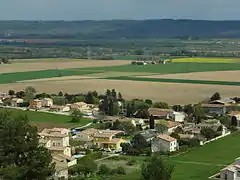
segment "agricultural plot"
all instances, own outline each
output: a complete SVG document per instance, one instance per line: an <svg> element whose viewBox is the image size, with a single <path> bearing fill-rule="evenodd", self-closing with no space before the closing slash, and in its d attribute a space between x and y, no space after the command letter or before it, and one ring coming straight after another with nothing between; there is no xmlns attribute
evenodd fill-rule
<svg viewBox="0 0 240 180"><path fill-rule="evenodd" d="M147 65L143 66L139 65L124 65L120 66L102 67L90 68L86 68L86 70L100 70L104 71L125 72L145 72L152 73L165 74L184 73L197 72L218 71L236 70L240 70L240 63L169 63L169 64L162 65L164 64Z"/></svg>
<svg viewBox="0 0 240 180"><path fill-rule="evenodd" d="M121 93L127 99L139 98L144 99L151 99L155 101L164 101L170 104L182 104L195 103L212 96L216 91L220 92L223 97L230 97L239 96L240 88L239 86L208 85L204 84L196 84L174 83L159 82L139 81L118 80L100 79L82 79L68 80L67 79L60 81L53 81L31 82L14 83L4 84L0 84L1 91L6 91L7 93L9 89L13 89L17 91L22 90L28 86L32 86L36 88L38 92L55 93L61 91L69 93L82 93L95 90L101 93L105 93L107 89L115 89Z"/></svg>
<svg viewBox="0 0 240 180"><path fill-rule="evenodd" d="M177 62L181 63L186 62L203 63L240 63L240 59L238 58L175 58L177 59L172 59L172 62Z"/></svg>
<svg viewBox="0 0 240 180"><path fill-rule="evenodd" d="M13 116L17 116L21 115L23 116L27 115L27 116L29 119L30 123L36 126L40 129L44 128L61 127L73 127L85 125L91 122L91 120L90 119L82 118L79 123L71 123L71 117L63 115L60 115L48 113L39 112L29 111L25 111L13 109L7 109L7 111L12 113ZM6 109L4 108L0 108L0 113L6 111Z"/></svg>
<svg viewBox="0 0 240 180"><path fill-rule="evenodd" d="M207 72L202 72L186 73L172 74L158 75L142 76L140 77L151 78L156 78L173 79L179 79L196 80L202 80L213 81L211 80L218 81L227 81L236 82L240 82L240 71L236 70L237 71L225 71Z"/></svg>
<svg viewBox="0 0 240 180"><path fill-rule="evenodd" d="M14 61L10 64L0 64L0 74L5 73L21 72L34 71L46 70L53 69L53 70L60 69L82 68L92 67L96 67L105 66L103 67L112 66L116 66L130 64L130 61L124 60L92 60L72 59L40 59L42 60L36 59L37 60L32 59L31 61L27 60L22 60L19 62L18 60Z"/></svg>
<svg viewBox="0 0 240 180"><path fill-rule="evenodd" d="M136 77L130 77L124 76L126 77L110 77L105 79L120 80L137 81L157 82L175 83L192 84L204 84L217 85L240 86L240 82L221 81L217 81L203 80L197 80L179 79L170 79L160 78Z"/></svg>

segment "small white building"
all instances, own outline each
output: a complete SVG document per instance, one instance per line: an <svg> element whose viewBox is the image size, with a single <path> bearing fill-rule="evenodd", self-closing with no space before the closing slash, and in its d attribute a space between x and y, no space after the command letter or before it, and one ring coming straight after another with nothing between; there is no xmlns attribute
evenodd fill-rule
<svg viewBox="0 0 240 180"><path fill-rule="evenodd" d="M53 106L53 100L50 98L45 98L41 100L43 108L44 107L49 107Z"/></svg>
<svg viewBox="0 0 240 180"><path fill-rule="evenodd" d="M220 175L220 179L223 180L240 180L240 159L238 158L234 164L230 165L225 168L221 170Z"/></svg>
<svg viewBox="0 0 240 180"><path fill-rule="evenodd" d="M161 134L163 135L160 135L152 140L151 145L151 149L153 153L158 152L173 152L177 150L178 150L179 147L176 139L165 134Z"/></svg>
<svg viewBox="0 0 240 180"><path fill-rule="evenodd" d="M175 111L171 114L173 121L180 122L184 122L186 116L184 112L177 112Z"/></svg>
<svg viewBox="0 0 240 180"><path fill-rule="evenodd" d="M21 105L24 101L23 99L19 98L13 98L11 101L11 106L17 107Z"/></svg>
<svg viewBox="0 0 240 180"><path fill-rule="evenodd" d="M70 107L68 106L62 106L54 105L50 107L51 112L52 111L61 112L69 112L70 111Z"/></svg>

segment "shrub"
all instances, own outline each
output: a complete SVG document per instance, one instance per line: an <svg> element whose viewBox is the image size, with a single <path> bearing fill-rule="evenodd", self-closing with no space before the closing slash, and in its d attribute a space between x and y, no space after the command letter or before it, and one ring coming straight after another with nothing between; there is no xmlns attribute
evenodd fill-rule
<svg viewBox="0 0 240 180"><path fill-rule="evenodd" d="M100 175L105 175L109 174L111 170L110 171L110 167L109 169L105 164L101 164L103 165L100 165L98 173Z"/></svg>
<svg viewBox="0 0 240 180"><path fill-rule="evenodd" d="M117 166L116 173L120 175L125 175L126 173L125 168L121 166L119 166L118 168Z"/></svg>
<svg viewBox="0 0 240 180"><path fill-rule="evenodd" d="M128 166L134 166L132 165L136 164L136 160L132 159L133 160L129 160L127 163Z"/></svg>

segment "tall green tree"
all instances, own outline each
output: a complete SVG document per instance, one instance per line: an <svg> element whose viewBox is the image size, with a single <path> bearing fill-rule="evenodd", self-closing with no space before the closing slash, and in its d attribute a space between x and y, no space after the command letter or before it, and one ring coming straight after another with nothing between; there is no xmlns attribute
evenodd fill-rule
<svg viewBox="0 0 240 180"><path fill-rule="evenodd" d="M70 171L72 175L75 175L87 177L93 175L97 170L97 165L95 161L91 158L87 156L84 157L80 159L79 160L77 165L73 167Z"/></svg>
<svg viewBox="0 0 240 180"><path fill-rule="evenodd" d="M76 123L80 122L80 121L83 116L83 115L79 110L75 109L71 112L71 122Z"/></svg>
<svg viewBox="0 0 240 180"><path fill-rule="evenodd" d="M0 179L13 180L34 180L32 179L44 180L51 176L54 172L54 164L52 164L52 160L50 152L46 148L39 144L39 138L37 132L37 128L30 125L27 117L25 116L13 117L9 112L0 113L0 175Z"/></svg>
<svg viewBox="0 0 240 180"><path fill-rule="evenodd" d="M142 176L144 180L170 180L172 176L172 174L174 170L174 166L165 161L159 156L153 156L150 161L143 164L142 167Z"/></svg>
<svg viewBox="0 0 240 180"><path fill-rule="evenodd" d="M156 108L168 109L169 107L169 106L167 103L163 102L157 102L155 103L154 103L153 107Z"/></svg>
<svg viewBox="0 0 240 180"><path fill-rule="evenodd" d="M117 93L115 89L112 89L111 94L112 98L115 100L117 100Z"/></svg>
<svg viewBox="0 0 240 180"><path fill-rule="evenodd" d="M215 93L214 93L212 97L211 96L210 101L220 100L221 98L220 94L221 93L217 92Z"/></svg>
<svg viewBox="0 0 240 180"><path fill-rule="evenodd" d="M31 86L29 86L25 88L24 93L25 97L28 102L34 99L36 92L37 92L35 88Z"/></svg>

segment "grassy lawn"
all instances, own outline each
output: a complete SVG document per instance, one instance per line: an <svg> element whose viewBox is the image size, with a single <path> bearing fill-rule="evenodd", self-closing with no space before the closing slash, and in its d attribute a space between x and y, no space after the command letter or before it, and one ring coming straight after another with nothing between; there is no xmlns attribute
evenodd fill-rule
<svg viewBox="0 0 240 180"><path fill-rule="evenodd" d="M59 127L74 127L84 125L89 123L93 121L91 120L86 118L82 118L79 123L71 123L71 117L63 115L52 114L48 113L40 112L29 111L25 111L13 109L7 109L7 111L11 112L13 116L26 115L28 116L30 122L35 125L38 126L42 127L41 128L46 126L47 127L54 127L52 126ZM2 108L0 108L0 112L6 111L6 109Z"/></svg>
<svg viewBox="0 0 240 180"><path fill-rule="evenodd" d="M79 69L64 69L60 70L57 69L53 70L48 70L34 71L24 72L8 73L0 74L0 84L16 82L17 81L29 80L36 79L48 78L59 77L67 76L82 75L97 73L99 73L99 71L87 71Z"/></svg>
<svg viewBox="0 0 240 180"><path fill-rule="evenodd" d="M208 144L202 147L198 147L185 154L181 155L177 157L173 157L169 158L170 162L175 165L175 168L172 179L175 180L207 180L211 176L219 172L223 168L227 165L232 163L236 158L240 156L240 143L239 145L240 132L231 135L224 138ZM125 175L124 176L114 177L115 180L140 180L141 173L139 169L134 169ZM147 157L130 157L126 156L130 159L132 158L137 160L137 164L141 165Z"/></svg>
<svg viewBox="0 0 240 180"><path fill-rule="evenodd" d="M135 77L124 76L120 77L108 77L104 79L122 80L137 81L158 82L162 82L173 83L182 83L187 84L185 83L192 84L202 84L219 85L225 85L236 86L240 86L240 82L221 81L217 81L203 80L197 80L179 79L175 79L157 78L139 77Z"/></svg>
<svg viewBox="0 0 240 180"><path fill-rule="evenodd" d="M139 65L130 65L132 64L126 65L117 66L105 67L87 68L85 69L92 70L114 71L116 72L145 72L163 74L183 73L192 72L198 72L215 71L234 70L240 70L240 63L169 63L169 64L162 65L164 64L147 65L143 66Z"/></svg>

